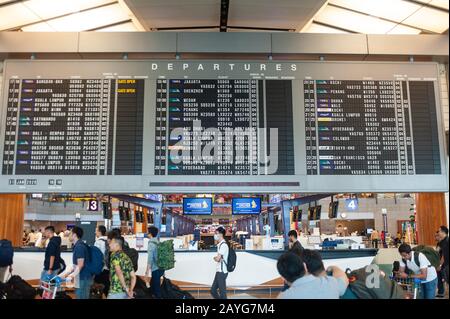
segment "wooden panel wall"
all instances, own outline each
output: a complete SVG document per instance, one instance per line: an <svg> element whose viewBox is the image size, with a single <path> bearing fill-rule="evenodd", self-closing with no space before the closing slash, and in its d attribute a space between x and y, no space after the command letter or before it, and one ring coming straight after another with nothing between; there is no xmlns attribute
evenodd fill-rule
<svg viewBox="0 0 450 319"><path fill-rule="evenodd" d="M416 196L416 219L418 235L418 240L419 244L432 245L436 245L435 234L441 225L447 225L445 200L444 193L418 193Z"/></svg>
<svg viewBox="0 0 450 319"><path fill-rule="evenodd" d="M25 194L0 194L0 239L5 239L11 240L14 246L22 246L22 237L24 220L25 200Z"/></svg>

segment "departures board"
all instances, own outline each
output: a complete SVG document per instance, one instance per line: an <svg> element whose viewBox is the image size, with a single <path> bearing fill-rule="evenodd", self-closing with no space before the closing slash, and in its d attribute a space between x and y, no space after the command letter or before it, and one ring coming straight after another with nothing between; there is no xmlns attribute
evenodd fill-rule
<svg viewBox="0 0 450 319"><path fill-rule="evenodd" d="M448 191L448 183L442 117L439 96L438 64L434 63L309 62L243 61L109 61L103 60L39 61L10 60L5 62L1 103L0 139L1 163L0 192L31 192L163 193L172 192L393 192Z"/></svg>

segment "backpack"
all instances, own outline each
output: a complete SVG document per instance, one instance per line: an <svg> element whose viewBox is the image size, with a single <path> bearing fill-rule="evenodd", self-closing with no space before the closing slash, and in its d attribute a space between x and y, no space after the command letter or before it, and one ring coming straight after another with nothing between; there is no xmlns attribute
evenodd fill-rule
<svg viewBox="0 0 450 319"><path fill-rule="evenodd" d="M137 250L133 248L129 248L129 246L125 246L124 244L123 250L125 254L129 257L132 262L134 271L137 272L138 268L138 264L139 254Z"/></svg>
<svg viewBox="0 0 450 319"><path fill-rule="evenodd" d="M225 264L229 273L234 271L236 267L237 260L237 256L235 250L226 243L224 244L228 245L229 251L227 261L224 261Z"/></svg>
<svg viewBox="0 0 450 319"><path fill-rule="evenodd" d="M101 273L103 269L104 265L104 258L103 254L99 248L93 245L91 246L86 245L86 246L88 250L89 257L86 263L86 266L89 271L92 275L97 275Z"/></svg>
<svg viewBox="0 0 450 319"><path fill-rule="evenodd" d="M181 290L177 285L173 284L170 280L165 277L164 276L163 282L161 288L161 295L163 299L194 299L194 298L189 292Z"/></svg>
<svg viewBox="0 0 450 319"><path fill-rule="evenodd" d="M430 247L423 245L418 245L411 250L414 251L414 263L420 268L419 254L421 253L427 258L431 265L431 266L428 267L434 267L437 269L440 265L440 258L439 254L436 250L431 247ZM402 259L402 260L405 265L405 273L409 273L406 260Z"/></svg>
<svg viewBox="0 0 450 319"><path fill-rule="evenodd" d="M61 274L62 273L66 270L66 264L63 258L60 257L59 260L60 264L60 268L57 273L57 275Z"/></svg>
<svg viewBox="0 0 450 319"><path fill-rule="evenodd" d="M153 242L148 242L157 246L157 265L159 269L165 270L169 270L174 268L175 264L175 256L173 244L173 240L168 240L166 241L157 243Z"/></svg>
<svg viewBox="0 0 450 319"><path fill-rule="evenodd" d="M4 267L11 266L13 263L13 258L14 252L11 241L4 239L0 241L0 267Z"/></svg>
<svg viewBox="0 0 450 319"><path fill-rule="evenodd" d="M104 262L104 264L109 270L110 263L109 261L110 257L109 244L108 246L107 240L103 239L98 239L104 242L105 244Z"/></svg>
<svg viewBox="0 0 450 319"><path fill-rule="evenodd" d="M349 288L354 295L359 299L405 299L405 293L401 286L397 282L393 281L387 276L383 275L380 271L379 278L379 287L377 288L367 287L366 280L369 275L373 276L373 272L367 272L365 267L351 271L349 270L346 271L349 281Z"/></svg>

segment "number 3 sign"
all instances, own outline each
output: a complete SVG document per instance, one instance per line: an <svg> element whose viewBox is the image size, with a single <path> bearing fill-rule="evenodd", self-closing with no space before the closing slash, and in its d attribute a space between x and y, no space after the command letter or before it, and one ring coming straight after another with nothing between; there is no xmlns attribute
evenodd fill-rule
<svg viewBox="0 0 450 319"><path fill-rule="evenodd" d="M98 211L98 201L96 200L89 200L88 203L88 209L86 210L91 211Z"/></svg>

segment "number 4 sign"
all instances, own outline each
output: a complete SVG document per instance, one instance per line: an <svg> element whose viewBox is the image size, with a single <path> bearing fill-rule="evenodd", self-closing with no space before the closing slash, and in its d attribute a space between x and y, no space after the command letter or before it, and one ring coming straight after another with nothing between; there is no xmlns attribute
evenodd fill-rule
<svg viewBox="0 0 450 319"><path fill-rule="evenodd" d="M88 203L88 209L86 210L91 211L98 211L98 201L96 200L89 200Z"/></svg>
<svg viewBox="0 0 450 319"><path fill-rule="evenodd" d="M358 209L358 200L356 199L347 199L346 202L346 207L348 210L352 210L353 211Z"/></svg>

